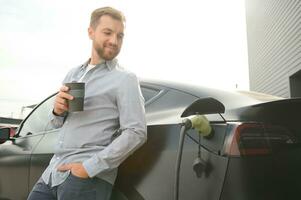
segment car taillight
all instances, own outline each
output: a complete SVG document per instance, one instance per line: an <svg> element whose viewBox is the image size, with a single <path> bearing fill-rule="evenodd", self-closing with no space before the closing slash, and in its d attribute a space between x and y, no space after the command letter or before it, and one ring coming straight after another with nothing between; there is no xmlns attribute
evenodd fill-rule
<svg viewBox="0 0 301 200"><path fill-rule="evenodd" d="M267 124L259 123L230 123L228 129L228 135L225 142L225 154L231 156L244 156L261 155L265 155L270 154L278 150L282 147L291 144L297 143L297 138L286 128L282 126L276 125Z"/></svg>

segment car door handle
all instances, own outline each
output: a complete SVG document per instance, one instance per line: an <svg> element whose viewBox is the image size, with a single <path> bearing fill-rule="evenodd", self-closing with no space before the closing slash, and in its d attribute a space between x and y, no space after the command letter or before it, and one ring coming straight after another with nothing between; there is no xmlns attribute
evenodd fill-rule
<svg viewBox="0 0 301 200"><path fill-rule="evenodd" d="M29 132L26 134L26 136L31 135L33 135L33 133Z"/></svg>

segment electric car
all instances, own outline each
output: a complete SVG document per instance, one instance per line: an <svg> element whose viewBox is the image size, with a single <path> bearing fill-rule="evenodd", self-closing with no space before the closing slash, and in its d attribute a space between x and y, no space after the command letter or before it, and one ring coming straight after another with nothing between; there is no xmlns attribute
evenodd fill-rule
<svg viewBox="0 0 301 200"><path fill-rule="evenodd" d="M287 99L250 92L230 92L208 88L164 81L142 80L140 84L145 101L145 105L148 130L148 141L125 161L121 163L111 199L128 200L171 200L175 199L188 200L239 200L298 199L301 195L301 146L300 142L301 130L301 98ZM53 154L55 141L58 136L58 129L52 129L49 125L48 113L52 111L55 94L38 104L28 116L23 120L14 136L10 138L8 129L0 129L0 138L4 143L0 144L0 199L22 200L27 198L29 192L46 167ZM184 122L196 116L206 117L210 123L211 131L206 136L192 126L186 126Z"/></svg>

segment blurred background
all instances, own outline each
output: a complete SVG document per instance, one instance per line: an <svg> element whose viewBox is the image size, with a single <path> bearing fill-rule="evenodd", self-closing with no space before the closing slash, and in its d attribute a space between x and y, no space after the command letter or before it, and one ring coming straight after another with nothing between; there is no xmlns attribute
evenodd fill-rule
<svg viewBox="0 0 301 200"><path fill-rule="evenodd" d="M106 1L89 0L85 1L79 0L54 0L50 1L34 0L21 1L17 0L0 0L0 117L22 118L27 109L58 90L65 75L70 69L86 61L89 57L91 50L91 43L87 35L90 13L96 8L104 6L112 6L122 11L125 15L127 20L123 47L118 59L122 66L135 73L140 77L170 80L228 90L249 90L249 85L246 16L245 1L202 0L196 1L192 0L176 1L167 0L163 1L155 0L150 1L136 0L119 1L115 0Z"/></svg>

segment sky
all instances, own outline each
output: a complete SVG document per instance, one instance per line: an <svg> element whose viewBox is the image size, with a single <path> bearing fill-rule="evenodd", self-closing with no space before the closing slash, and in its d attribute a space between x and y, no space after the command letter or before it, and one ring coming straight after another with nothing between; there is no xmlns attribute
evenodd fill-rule
<svg viewBox="0 0 301 200"><path fill-rule="evenodd" d="M112 6L122 11L127 18L124 42L118 60L123 67L135 73L142 78L162 79L228 90L249 90L245 5L244 1L204 0L187 0L183 1L173 0L85 0L28 0L24 1L14 0L0 0L0 116L19 118L21 107L37 103L58 90L65 75L70 69L79 65L89 58L91 50L91 42L88 37L87 30L91 12L98 7L107 6Z"/></svg>

